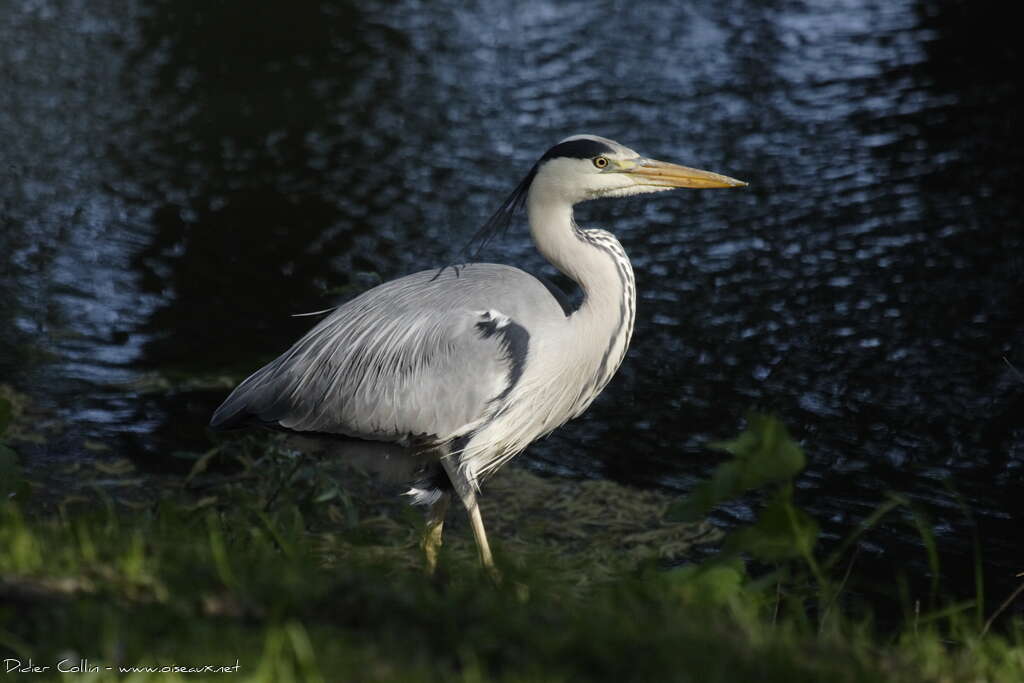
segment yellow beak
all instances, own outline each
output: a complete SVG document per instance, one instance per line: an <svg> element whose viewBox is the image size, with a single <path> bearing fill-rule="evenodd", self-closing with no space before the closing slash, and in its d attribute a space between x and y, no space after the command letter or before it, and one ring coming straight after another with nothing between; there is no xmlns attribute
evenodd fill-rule
<svg viewBox="0 0 1024 683"><path fill-rule="evenodd" d="M623 168L621 172L644 179L641 184L665 187L694 188L722 188L747 186L746 182L715 173L651 159L638 159L633 167Z"/></svg>

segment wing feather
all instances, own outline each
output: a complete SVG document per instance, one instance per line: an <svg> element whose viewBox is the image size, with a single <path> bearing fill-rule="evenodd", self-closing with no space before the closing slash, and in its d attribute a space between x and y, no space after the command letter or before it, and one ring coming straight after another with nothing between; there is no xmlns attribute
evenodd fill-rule
<svg viewBox="0 0 1024 683"><path fill-rule="evenodd" d="M337 434L366 439L415 443L444 441L470 430L490 417L522 373L529 345L528 325L503 313L502 301L524 318L539 312L562 316L557 303L534 278L514 268L478 264L447 274L429 270L381 285L336 309L281 356L242 382L212 417L211 427L228 428L254 421L297 431Z"/></svg>

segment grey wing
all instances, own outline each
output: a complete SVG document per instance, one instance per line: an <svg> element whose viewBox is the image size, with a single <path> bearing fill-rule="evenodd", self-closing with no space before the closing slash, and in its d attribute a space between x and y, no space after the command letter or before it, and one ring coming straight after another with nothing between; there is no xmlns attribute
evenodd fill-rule
<svg viewBox="0 0 1024 683"><path fill-rule="evenodd" d="M529 333L520 322L502 313L497 306L487 307L486 303L517 295L517 289L500 278L463 276L438 278L435 270L383 284L337 309L280 357L241 383L212 417L211 427L229 428L253 420L291 430L337 434L366 439L415 443L444 441L469 431L488 418L521 377L529 346Z"/></svg>

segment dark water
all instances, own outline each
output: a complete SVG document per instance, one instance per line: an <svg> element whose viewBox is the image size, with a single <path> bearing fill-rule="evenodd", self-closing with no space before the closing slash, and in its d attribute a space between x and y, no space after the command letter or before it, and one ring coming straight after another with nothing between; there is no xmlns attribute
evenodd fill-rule
<svg viewBox="0 0 1024 683"><path fill-rule="evenodd" d="M580 224L614 229L635 262L640 300L634 344L619 375L587 415L532 448L526 458L536 469L683 490L716 462L701 444L736 432L750 406L777 411L806 446L812 465L800 482L803 499L833 535L847 532L891 490L909 493L937 524L946 591L971 593L972 533L979 535L990 596L1002 600L1024 566L1024 375L1024 312L1024 250L1019 41L1013 24L979 3L897 0L825 3L696 0L686 4L444 2L291 4L154 0L148 2L7 0L0 15L0 379L28 393L49 417L47 442L27 450L38 475L95 454L95 441L158 471L172 451L208 448L204 425L224 390L142 391L139 376L240 376L283 349L311 323L291 313L316 310L376 282L450 260L543 150L567 134L592 131L649 154L751 181L745 191L691 192L581 206ZM924 553L906 520L895 520L871 536L860 561L866 575L893 576L893 566L920 576ZM543 266L522 228L486 257L532 267ZM722 513L723 520L748 514L737 506Z"/></svg>

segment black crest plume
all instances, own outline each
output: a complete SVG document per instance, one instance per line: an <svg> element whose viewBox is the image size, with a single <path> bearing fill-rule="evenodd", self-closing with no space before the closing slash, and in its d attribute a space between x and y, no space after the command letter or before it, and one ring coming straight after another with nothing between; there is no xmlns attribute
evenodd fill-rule
<svg viewBox="0 0 1024 683"><path fill-rule="evenodd" d="M538 165L534 166L513 191L477 232L473 235L463 250L463 255L468 258L476 258L496 235L505 236L514 218L524 205L532 182L537 173Z"/></svg>
<svg viewBox="0 0 1024 683"><path fill-rule="evenodd" d="M474 235L463 250L463 257L476 258L492 239L499 234L503 237L507 232L515 216L523 207L531 185L541 164L550 159L559 158L586 159L603 154L611 154L616 151L602 140L589 137L578 137L556 144L547 151L497 210Z"/></svg>

